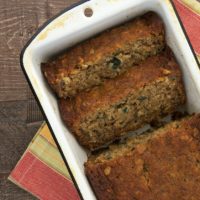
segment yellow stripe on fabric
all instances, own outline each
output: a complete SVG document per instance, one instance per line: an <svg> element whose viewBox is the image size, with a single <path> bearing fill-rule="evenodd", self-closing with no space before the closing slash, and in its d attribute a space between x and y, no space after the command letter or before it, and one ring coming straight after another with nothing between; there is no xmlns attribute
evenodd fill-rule
<svg viewBox="0 0 200 200"><path fill-rule="evenodd" d="M50 143L54 146L57 147L55 142L47 125L48 124L44 124L43 128L41 130L40 128L40 133L39 134L43 137Z"/></svg>
<svg viewBox="0 0 200 200"><path fill-rule="evenodd" d="M199 2L196 0L181 0L181 2L182 2L188 7L198 14L200 14L200 2Z"/></svg>
<svg viewBox="0 0 200 200"><path fill-rule="evenodd" d="M200 64L200 55L197 55L197 57Z"/></svg>
<svg viewBox="0 0 200 200"><path fill-rule="evenodd" d="M64 162L57 148L51 144L41 136L39 134L38 137L36 137L34 142L30 145L29 150L35 155L43 162L70 180L71 180L71 178L66 167Z"/></svg>

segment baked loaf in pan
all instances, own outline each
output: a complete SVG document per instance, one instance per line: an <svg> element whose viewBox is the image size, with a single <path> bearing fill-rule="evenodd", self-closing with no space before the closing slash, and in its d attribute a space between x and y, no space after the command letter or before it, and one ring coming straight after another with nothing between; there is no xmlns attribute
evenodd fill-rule
<svg viewBox="0 0 200 200"><path fill-rule="evenodd" d="M124 144L111 146L109 149L95 156L91 156L85 166L85 170L88 178L99 200L167 200L200 200L200 115L196 115L169 124L165 127L157 130L157 131L130 139Z"/></svg>
<svg viewBox="0 0 200 200"><path fill-rule="evenodd" d="M178 65L174 58L172 52L168 49L161 54L150 57L139 65L131 68L125 73L113 79L106 80L102 86L92 88L91 91L79 93L75 98L67 99L60 99L59 104L61 115L64 121L69 128L75 135L80 143L91 150L99 148L103 145L116 139L124 135L128 131L133 131L152 121L158 120L167 115L174 112L178 106L185 103L185 96L184 87L182 81L182 75Z"/></svg>
<svg viewBox="0 0 200 200"><path fill-rule="evenodd" d="M155 55L164 48L164 27L160 18L155 13L148 13L125 24L108 30L93 38L79 44L68 50L61 56L49 62L41 64L42 70L49 84L57 94L60 97L64 98L74 96L80 91L87 90L94 86L99 85L106 79L115 77L124 72L135 64L139 63L151 55Z"/></svg>

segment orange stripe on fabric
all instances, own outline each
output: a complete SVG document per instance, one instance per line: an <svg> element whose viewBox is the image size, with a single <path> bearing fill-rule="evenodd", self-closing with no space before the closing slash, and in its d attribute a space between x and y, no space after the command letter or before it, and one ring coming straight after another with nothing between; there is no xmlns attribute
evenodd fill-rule
<svg viewBox="0 0 200 200"><path fill-rule="evenodd" d="M43 137L50 143L56 147L57 147L57 146L54 140L48 127L47 124L45 124L42 129L41 129L39 134Z"/></svg>

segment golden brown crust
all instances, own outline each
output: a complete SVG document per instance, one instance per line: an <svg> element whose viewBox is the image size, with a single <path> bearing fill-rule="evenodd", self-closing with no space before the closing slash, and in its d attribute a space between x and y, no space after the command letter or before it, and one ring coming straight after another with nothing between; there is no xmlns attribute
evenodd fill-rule
<svg viewBox="0 0 200 200"><path fill-rule="evenodd" d="M137 39L149 36L149 33L153 34L155 31L155 35L156 34L163 31L163 24L161 20L155 14L151 13L143 17L135 19L125 24L106 31L102 33L96 37L90 39L72 48L66 53L58 59L56 60L57 70L67 74L70 74L71 71L75 69L80 65L84 63L90 62L94 63L103 57L108 55L114 52L117 48L121 48L124 44ZM55 68L53 67L48 70L55 70Z"/></svg>
<svg viewBox="0 0 200 200"><path fill-rule="evenodd" d="M153 57L150 57L138 66L132 68L127 72L114 79L106 80L102 86L96 87L87 92L83 92L79 94L74 98L68 99L66 100L62 99L59 101L59 105L62 118L66 124L77 137L80 142L85 146L91 149L97 148L108 142L112 141L121 136L120 134L137 128L151 121L145 121L135 126L133 122L130 124L127 123L125 127L119 128L114 125L109 125L107 121L107 127L112 126L113 134L105 137L95 129L94 132L90 130L90 123L88 126L86 133L81 129L81 124L83 123L91 116L97 115L97 113L107 109L119 102L123 102L125 98L140 90L141 90L148 86L157 87L151 83L160 82L164 82L166 77L170 80L169 84L176 84L172 87L177 88L176 94L169 93L170 96L174 95L175 102L172 97L165 106L170 108L163 114L168 114L172 112L179 103L182 104L185 102L185 96L182 81L182 77L181 72L170 50L167 50L161 54ZM156 119L163 116L157 113L163 110L159 110L160 102L156 103L157 109L151 108L151 110L154 109L155 113L152 113L147 110L146 115L149 120ZM171 86L164 85L165 88ZM135 111L132 111L134 115ZM106 132L104 128L104 134ZM102 123L100 126L103 127Z"/></svg>
<svg viewBox="0 0 200 200"><path fill-rule="evenodd" d="M162 200L181 200L200 199L200 133L200 115L196 115L181 121L172 123L165 128L157 131L153 133L151 138L147 140L143 143L137 144L134 148L124 155L109 160L95 163L93 159L88 161L85 166L87 176L92 185L95 192L99 200L108 200L112 199L119 200L130 200L134 199L141 200L153 200L157 199Z"/></svg>
<svg viewBox="0 0 200 200"><path fill-rule="evenodd" d="M128 72L121 75L113 79L106 80L102 86L96 87L87 92L83 92L78 94L75 98L67 99L68 100L61 99L60 101L61 113L63 114L63 118L69 123L75 123L75 121L79 121L87 115L94 112L98 107L104 107L109 105L123 98L128 95L131 91L136 90L143 87L147 84L162 77L168 76L170 72L172 77L181 77L181 72L177 63L173 55L169 49L161 54L156 56L151 57L146 60L136 67L128 70Z"/></svg>
<svg viewBox="0 0 200 200"><path fill-rule="evenodd" d="M157 15L153 13L149 13L140 18L137 18L129 22L124 25L119 26L106 31L95 37L81 43L70 49L61 56L53 61L46 63L42 63L41 67L44 74L52 88L57 92L59 96L64 96L63 92L59 93L60 87L60 80L64 77L68 77L72 76L77 73L80 69L84 70L84 66L91 66L98 62L103 58L111 56L119 49L123 48L125 44L136 41L141 38L145 38L147 39L152 36L158 36L162 35L163 39L161 43L163 43L164 37L164 32L163 23Z"/></svg>

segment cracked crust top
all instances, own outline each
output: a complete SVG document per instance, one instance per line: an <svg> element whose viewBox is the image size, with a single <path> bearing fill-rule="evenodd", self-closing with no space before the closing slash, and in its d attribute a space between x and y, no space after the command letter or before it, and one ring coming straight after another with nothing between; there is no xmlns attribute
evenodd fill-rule
<svg viewBox="0 0 200 200"><path fill-rule="evenodd" d="M86 173L91 184L99 200L153 200L157 199L162 200L187 200L191 199L195 200L200 199L200 125L200 114L198 114L169 124L167 126L147 135L140 139L132 139L117 150L118 146L116 145L102 154L90 157L88 161L85 165Z"/></svg>

